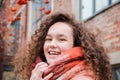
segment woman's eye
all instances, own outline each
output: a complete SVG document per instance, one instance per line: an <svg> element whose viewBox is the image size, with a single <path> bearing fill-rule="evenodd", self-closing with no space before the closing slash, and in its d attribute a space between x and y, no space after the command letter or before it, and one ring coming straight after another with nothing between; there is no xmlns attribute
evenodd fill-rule
<svg viewBox="0 0 120 80"><path fill-rule="evenodd" d="M45 41L51 41L53 39L49 38L46 38Z"/></svg>
<svg viewBox="0 0 120 80"><path fill-rule="evenodd" d="M58 39L61 41L66 41L66 39Z"/></svg>

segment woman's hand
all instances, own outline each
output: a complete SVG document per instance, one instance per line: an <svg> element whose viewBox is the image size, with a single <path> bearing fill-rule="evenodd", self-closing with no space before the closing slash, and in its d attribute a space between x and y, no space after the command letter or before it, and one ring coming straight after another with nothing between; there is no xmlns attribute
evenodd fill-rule
<svg viewBox="0 0 120 80"><path fill-rule="evenodd" d="M46 71L48 68L48 64L44 62L39 62L41 63L38 63L32 71L32 73L30 79L31 80L49 80L53 75L53 73L50 73L46 76L44 78L42 77L45 70Z"/></svg>

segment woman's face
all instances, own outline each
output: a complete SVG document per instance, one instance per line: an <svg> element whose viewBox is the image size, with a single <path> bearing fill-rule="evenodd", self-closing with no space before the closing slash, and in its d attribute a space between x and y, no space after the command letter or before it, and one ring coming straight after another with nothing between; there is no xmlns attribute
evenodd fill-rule
<svg viewBox="0 0 120 80"><path fill-rule="evenodd" d="M48 63L50 64L57 60L57 58L59 58L63 51L67 50L68 49L73 47L74 43L72 42L74 42L73 35L73 31L71 27L66 23L62 22L58 22L54 24L53 24L48 31L45 41L44 48L44 53Z"/></svg>

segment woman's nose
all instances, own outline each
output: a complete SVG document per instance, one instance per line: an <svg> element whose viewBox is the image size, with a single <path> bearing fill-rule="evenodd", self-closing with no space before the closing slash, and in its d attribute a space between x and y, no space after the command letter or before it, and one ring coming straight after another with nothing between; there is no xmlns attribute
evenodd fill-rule
<svg viewBox="0 0 120 80"><path fill-rule="evenodd" d="M50 48L56 48L57 46L57 41L56 40L52 40L49 45Z"/></svg>

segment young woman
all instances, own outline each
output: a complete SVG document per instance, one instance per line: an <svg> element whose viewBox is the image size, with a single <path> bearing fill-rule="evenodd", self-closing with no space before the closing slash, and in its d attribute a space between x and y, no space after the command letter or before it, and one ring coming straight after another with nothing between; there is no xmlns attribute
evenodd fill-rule
<svg viewBox="0 0 120 80"><path fill-rule="evenodd" d="M68 80L112 80L109 59L106 55L102 46L98 44L96 40L94 35L88 32L88 30L81 24L76 21L73 16L71 16L67 14L60 13L56 13L49 16L41 22L40 28L36 31L34 35L32 35L31 41L27 47L24 43L25 48L21 47L16 55L14 59L15 68L19 74L20 80ZM25 55L23 56L20 55Z"/></svg>

